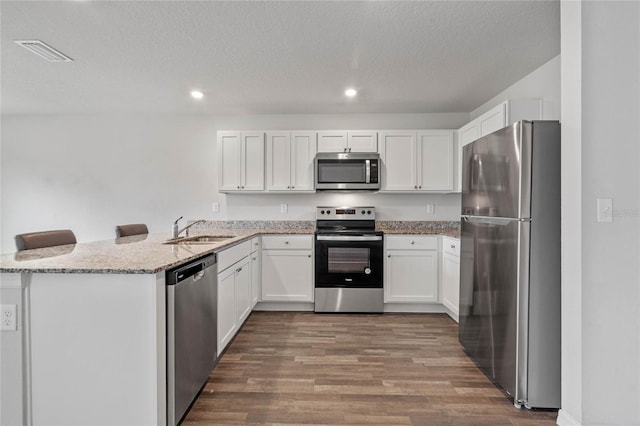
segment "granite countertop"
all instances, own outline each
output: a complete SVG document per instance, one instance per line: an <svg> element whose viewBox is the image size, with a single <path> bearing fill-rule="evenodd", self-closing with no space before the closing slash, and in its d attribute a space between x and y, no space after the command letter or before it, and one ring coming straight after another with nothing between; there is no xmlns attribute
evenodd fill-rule
<svg viewBox="0 0 640 426"><path fill-rule="evenodd" d="M270 234L313 234L314 228L297 228L295 229L221 229L193 232L189 236L202 235L228 235L234 237L219 243L196 243L162 244L171 236L167 233L162 233L132 236L115 239L23 251L0 256L0 272L9 273L31 272L36 273L57 273L148 274L159 272L211 253L215 253L247 240L257 235Z"/></svg>
<svg viewBox="0 0 640 426"><path fill-rule="evenodd" d="M23 251L0 256L0 272L9 273L29 272L34 273L59 273L150 274L159 272L211 253L215 253L259 235L276 234L313 234L315 230L315 221L208 221L204 224L194 225L191 229L191 236L204 235L233 236L232 238L216 243L195 243L163 244L171 236L167 233L157 233L84 243ZM408 234L441 235L459 238L459 222L435 221L376 221L376 230L389 234Z"/></svg>

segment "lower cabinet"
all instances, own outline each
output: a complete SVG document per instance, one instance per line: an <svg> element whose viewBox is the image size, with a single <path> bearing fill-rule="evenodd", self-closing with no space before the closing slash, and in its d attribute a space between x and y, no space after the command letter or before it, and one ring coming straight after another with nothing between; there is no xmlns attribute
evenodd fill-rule
<svg viewBox="0 0 640 426"><path fill-rule="evenodd" d="M222 352L235 335L252 310L252 279L249 249L249 242L245 242L218 253L219 274L218 272L217 334L218 356Z"/></svg>
<svg viewBox="0 0 640 426"><path fill-rule="evenodd" d="M253 308L261 299L261 267L260 244L260 237L256 237L251 240L251 252L249 257L251 278L251 307Z"/></svg>
<svg viewBox="0 0 640 426"><path fill-rule="evenodd" d="M443 255L442 262L442 303L448 310L454 320L458 321L459 309L460 263L460 256L459 251L460 247L458 238L442 237L442 251Z"/></svg>
<svg viewBox="0 0 640 426"><path fill-rule="evenodd" d="M397 235L387 235L385 239L385 303L402 302L409 303L438 302L438 236Z"/></svg>
<svg viewBox="0 0 640 426"><path fill-rule="evenodd" d="M310 235L275 235L262 237L262 278L261 282L262 294L261 301L266 302L313 302L313 253L312 246L314 238Z"/></svg>

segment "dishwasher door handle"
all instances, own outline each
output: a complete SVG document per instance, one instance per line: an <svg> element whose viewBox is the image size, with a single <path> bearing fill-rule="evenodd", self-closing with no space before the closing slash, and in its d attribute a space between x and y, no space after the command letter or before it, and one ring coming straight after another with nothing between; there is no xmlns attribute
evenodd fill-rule
<svg viewBox="0 0 640 426"><path fill-rule="evenodd" d="M203 278L205 274L205 271L203 270L201 271L200 271L193 276L193 280L194 282L199 280Z"/></svg>

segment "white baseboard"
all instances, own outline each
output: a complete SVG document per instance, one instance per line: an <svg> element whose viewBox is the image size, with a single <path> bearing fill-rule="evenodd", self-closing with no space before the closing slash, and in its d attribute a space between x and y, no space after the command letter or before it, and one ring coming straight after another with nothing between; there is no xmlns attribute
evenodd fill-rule
<svg viewBox="0 0 640 426"><path fill-rule="evenodd" d="M561 409L560 409L558 413L558 418L557 416L556 424L560 426L581 426L581 423L565 411Z"/></svg>
<svg viewBox="0 0 640 426"><path fill-rule="evenodd" d="M430 304L426 303L384 303L384 312L397 313L447 313L447 312L443 305L439 303L434 303Z"/></svg>
<svg viewBox="0 0 640 426"><path fill-rule="evenodd" d="M314 303L296 302L258 302L252 310L259 311L314 311Z"/></svg>

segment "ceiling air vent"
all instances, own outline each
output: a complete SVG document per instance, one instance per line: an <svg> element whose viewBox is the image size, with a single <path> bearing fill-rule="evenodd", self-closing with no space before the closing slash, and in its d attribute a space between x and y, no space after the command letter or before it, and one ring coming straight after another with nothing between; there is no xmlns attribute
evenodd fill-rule
<svg viewBox="0 0 640 426"><path fill-rule="evenodd" d="M58 51L52 47L39 40L15 40L14 42L24 47L30 51L47 60L51 62L69 62L74 60Z"/></svg>

